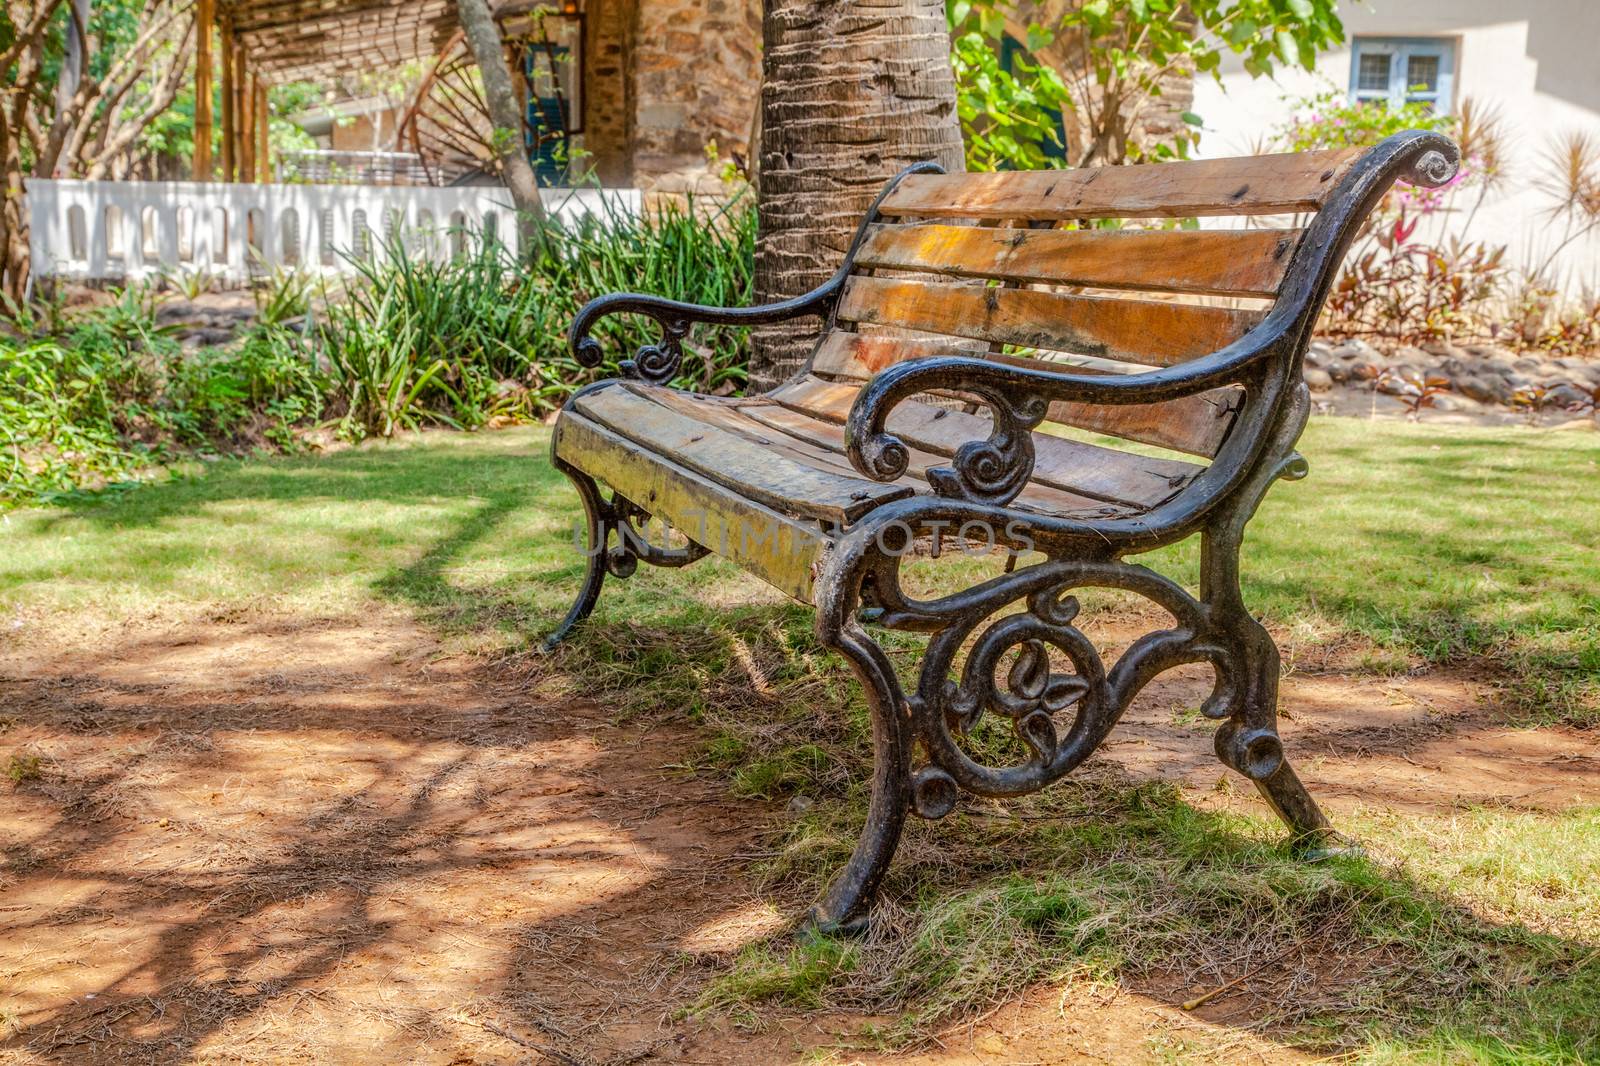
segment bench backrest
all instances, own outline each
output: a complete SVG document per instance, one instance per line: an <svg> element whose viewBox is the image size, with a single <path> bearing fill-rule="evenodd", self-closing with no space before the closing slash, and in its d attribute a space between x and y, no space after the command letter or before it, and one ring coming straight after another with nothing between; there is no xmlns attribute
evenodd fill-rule
<svg viewBox="0 0 1600 1066"><path fill-rule="evenodd" d="M1297 228L1201 229L1153 228L1152 220L1231 215L1288 215L1319 211L1362 150L1350 149L1232 159L1061 171L906 175L882 200L857 249L834 319L804 374L779 390L789 402L837 417L848 411L861 382L895 361L934 355L971 354L1027 366L1073 364L1072 372L1128 372L1175 364L1212 353L1239 338L1265 317L1304 232ZM1230 387L1163 403L1113 406L1056 403L1048 420L1208 458L1217 454L1240 407L1237 388ZM1101 228L1100 219L1123 219L1133 225L1118 229Z"/></svg>

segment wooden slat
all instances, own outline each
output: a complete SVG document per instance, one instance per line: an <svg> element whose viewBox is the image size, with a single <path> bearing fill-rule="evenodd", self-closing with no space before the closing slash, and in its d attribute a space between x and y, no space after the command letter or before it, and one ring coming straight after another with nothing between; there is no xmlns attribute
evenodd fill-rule
<svg viewBox="0 0 1600 1066"><path fill-rule="evenodd" d="M1011 172L908 176L891 192L879 209L886 218L902 216L1055 220L1113 217L1179 217L1316 211L1363 149L1353 148L1203 161L1051 171Z"/></svg>
<svg viewBox="0 0 1600 1066"><path fill-rule="evenodd" d="M838 524L850 523L880 504L913 494L909 488L830 471L790 458L766 442L754 441L677 412L626 385L616 385L577 397L572 407L584 416L670 460L776 510Z"/></svg>
<svg viewBox="0 0 1600 1066"><path fill-rule="evenodd" d="M1141 456L1070 439L1035 433L1035 481L1055 489L1146 509L1169 499L1203 468L1177 460ZM987 438L991 428L988 419L970 414L908 400L894 407L885 428L913 447L949 457L965 442ZM786 407L842 425L859 391L858 387L807 376L769 393L769 398Z"/></svg>
<svg viewBox="0 0 1600 1066"><path fill-rule="evenodd" d="M1052 404L1047 420L1206 457L1215 455L1230 429L1242 398L1239 388L1227 387L1156 404L1099 405L1059 402ZM884 368L902 360L948 355L967 355L1031 369L1089 375L1107 372L1093 367L1026 357L951 351L951 342L938 339L869 335L835 331L825 338L813 357L812 372L827 377L861 383Z"/></svg>
<svg viewBox="0 0 1600 1066"><path fill-rule="evenodd" d="M786 408L763 397L736 399L710 397L650 386L632 386L647 391L656 402L822 469L851 478L860 477L847 458L843 425ZM1080 517L1103 517L1132 510L1145 510L1147 505L1133 500L1108 509L1106 500L1037 483L1024 490L1025 502L1039 510ZM908 447L909 463L906 476L894 483L924 495L930 491L925 472L930 468L949 465L950 455Z"/></svg>
<svg viewBox="0 0 1600 1066"><path fill-rule="evenodd" d="M554 432L554 451L562 460L596 478L714 552L732 560L785 593L803 602L811 602L816 570L829 542L814 524L779 513L684 468L677 467L643 450L635 443L569 410L558 419Z"/></svg>
<svg viewBox="0 0 1600 1066"><path fill-rule="evenodd" d="M872 227L854 262L859 266L1033 283L1065 284L1199 294L1271 297L1275 293L1302 231L1295 229L1184 231L1080 231L1008 229L947 225L878 225Z"/></svg>
<svg viewBox="0 0 1600 1066"><path fill-rule="evenodd" d="M1264 317L1263 312L1169 302L1069 295L1043 291L915 280L856 276L848 279L837 316L844 321L900 326L916 330L1161 366L1170 365L1209 354L1240 338Z"/></svg>

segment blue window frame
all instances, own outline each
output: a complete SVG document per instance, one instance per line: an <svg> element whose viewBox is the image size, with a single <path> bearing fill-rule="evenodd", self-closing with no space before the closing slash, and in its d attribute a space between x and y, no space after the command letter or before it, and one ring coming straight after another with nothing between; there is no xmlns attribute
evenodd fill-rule
<svg viewBox="0 0 1600 1066"><path fill-rule="evenodd" d="M1356 37L1353 45L1349 93L1356 100L1383 100L1393 107L1409 102L1423 103L1436 113L1448 113L1452 110L1455 67L1455 40L1442 38Z"/></svg>

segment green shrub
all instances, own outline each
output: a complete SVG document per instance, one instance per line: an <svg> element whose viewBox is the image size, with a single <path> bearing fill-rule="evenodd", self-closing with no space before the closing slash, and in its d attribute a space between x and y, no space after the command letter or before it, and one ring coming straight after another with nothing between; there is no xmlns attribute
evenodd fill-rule
<svg viewBox="0 0 1600 1066"><path fill-rule="evenodd" d="M706 217L671 204L636 218L613 214L573 222L551 221L540 257L529 266L518 262L496 241L463 234L464 253L447 261L417 259L393 241L375 259L357 262L358 275L339 298L330 297L316 336L333 369L335 397L344 411L339 427L346 436L386 435L427 422L472 430L495 418L531 419L558 407L572 391L602 375L616 373L615 361L656 336L650 323L607 320L596 331L612 362L600 371L579 367L568 354L565 333L581 305L596 296L615 291L638 291L717 307L747 305L753 296L754 213L739 204ZM704 391L735 391L746 382L745 329L702 326L687 340L680 384Z"/></svg>
<svg viewBox="0 0 1600 1066"><path fill-rule="evenodd" d="M154 292L141 287L115 291L112 301L61 323L60 335L14 341L0 337L0 505L46 501L55 495L127 480L140 472L195 450L243 449L265 444L283 448L294 443L293 427L320 417L328 382L316 372L313 354L294 332L279 326L256 325L233 347L184 352L167 329L156 324Z"/></svg>
<svg viewBox="0 0 1600 1066"><path fill-rule="evenodd" d="M229 347L186 352L156 317L157 291L143 286L115 290L111 302L74 315L47 304L10 314L11 334L0 333L0 505L45 501L55 495L122 481L189 452L290 448L325 419L350 440L433 424L473 430L491 422L537 419L657 335L652 323L609 320L596 330L611 363L598 370L579 367L566 352L566 331L580 307L594 296L627 289L716 306L743 306L752 300L755 212L737 203L714 213L671 206L636 218L615 214L573 222L551 221L545 248L532 264L519 263L497 242L461 234L462 253L446 261L411 258L398 243L357 264L356 276L316 301L304 275L277 274L258 299L258 321ZM706 326L688 337L680 384L704 391L735 392L746 382L745 329Z"/></svg>

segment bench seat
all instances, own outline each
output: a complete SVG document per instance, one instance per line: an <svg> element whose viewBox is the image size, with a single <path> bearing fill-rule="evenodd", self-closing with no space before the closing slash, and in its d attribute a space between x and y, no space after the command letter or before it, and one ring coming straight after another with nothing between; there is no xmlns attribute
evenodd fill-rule
<svg viewBox="0 0 1600 1066"><path fill-rule="evenodd" d="M610 381L577 397L565 419L577 415L640 447L644 461L686 469L740 496L799 520L817 523L824 535L839 532L882 504L914 495L931 495L926 470L948 464L959 444L988 435L988 419L964 411L911 401L897 407L888 425L910 447L911 461L905 476L889 483L863 479L846 456L844 420L857 388L809 377L760 398L720 398L631 381ZM1204 468L1191 462L1134 454L1068 438L1041 436L1035 444L1039 455L1034 479L1010 506L1019 511L1085 520L1134 517L1172 498ZM610 470L588 458L570 437L556 452L567 462L604 482Z"/></svg>

